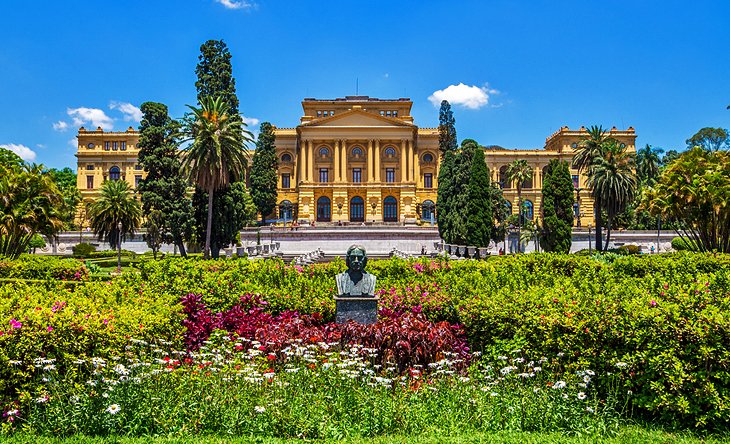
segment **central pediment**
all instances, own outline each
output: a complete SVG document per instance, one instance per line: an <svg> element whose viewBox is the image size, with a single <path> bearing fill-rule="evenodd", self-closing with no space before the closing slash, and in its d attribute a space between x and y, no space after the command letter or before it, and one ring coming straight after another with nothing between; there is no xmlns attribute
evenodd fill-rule
<svg viewBox="0 0 730 444"><path fill-rule="evenodd" d="M349 110L334 116L313 120L302 124L302 126L311 127L396 127L400 128L407 127L413 127L414 125L396 118L386 117L360 110Z"/></svg>

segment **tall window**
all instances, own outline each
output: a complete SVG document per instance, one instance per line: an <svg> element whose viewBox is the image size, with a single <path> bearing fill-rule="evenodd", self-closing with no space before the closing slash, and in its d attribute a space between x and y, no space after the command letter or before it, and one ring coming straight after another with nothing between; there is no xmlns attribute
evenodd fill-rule
<svg viewBox="0 0 730 444"><path fill-rule="evenodd" d="M352 181L355 183L361 183L361 168L353 168L352 173Z"/></svg>
<svg viewBox="0 0 730 444"><path fill-rule="evenodd" d="M532 202L528 200L525 200L523 204L523 213L525 218L531 220L534 218L534 206Z"/></svg>
<svg viewBox="0 0 730 444"><path fill-rule="evenodd" d="M433 186L433 177L432 173L425 173L424 176L424 188L432 188Z"/></svg>
<svg viewBox="0 0 730 444"><path fill-rule="evenodd" d="M119 167L115 166L114 166L110 168L109 173L109 179L115 181L120 179L120 171Z"/></svg>
<svg viewBox="0 0 730 444"><path fill-rule="evenodd" d="M575 203L573 204L574 216L576 219L580 217L580 208L578 203Z"/></svg>
<svg viewBox="0 0 730 444"><path fill-rule="evenodd" d="M351 200L350 205L350 221L355 222L364 222L364 201L362 197L356 196Z"/></svg>
<svg viewBox="0 0 730 444"><path fill-rule="evenodd" d="M118 151L118 142L116 141L114 141L112 145L112 150L116 151L117 149Z"/></svg>
<svg viewBox="0 0 730 444"><path fill-rule="evenodd" d="M427 200L422 203L421 207L422 211L422 221L430 221L435 220L435 206L434 202L430 200Z"/></svg>
<svg viewBox="0 0 730 444"><path fill-rule="evenodd" d="M94 170L94 165L92 164L90 164L86 166L86 170Z"/></svg>
<svg viewBox="0 0 730 444"><path fill-rule="evenodd" d="M87 175L86 178L86 185L87 189L93 189L94 187L94 176L92 175Z"/></svg>
<svg viewBox="0 0 730 444"><path fill-rule="evenodd" d="M135 188L138 188L140 183L142 179L142 175L135 175Z"/></svg>
<svg viewBox="0 0 730 444"><path fill-rule="evenodd" d="M283 200L279 205L279 218L286 222L287 220L292 222L293 218L293 207L291 202L287 200Z"/></svg>
<svg viewBox="0 0 730 444"><path fill-rule="evenodd" d="M330 199L325 196L321 196L317 201L317 222L329 222L331 219L331 208Z"/></svg>
<svg viewBox="0 0 730 444"><path fill-rule="evenodd" d="M575 188L579 188L579 176L577 175L571 175L572 179L573 187Z"/></svg>
<svg viewBox="0 0 730 444"><path fill-rule="evenodd" d="M510 187L510 183L508 179L507 172L507 166L502 166L499 170L499 180L500 188L503 189L509 189Z"/></svg>
<svg viewBox="0 0 730 444"><path fill-rule="evenodd" d="M290 174L286 173L288 174L282 174L282 188L286 189L290 188Z"/></svg>
<svg viewBox="0 0 730 444"><path fill-rule="evenodd" d="M389 183L394 183L395 181L395 169L393 168L386 168L386 182Z"/></svg>
<svg viewBox="0 0 730 444"><path fill-rule="evenodd" d="M393 196L389 196L384 199L383 204L383 220L386 222L398 222L397 204L397 200Z"/></svg>
<svg viewBox="0 0 730 444"><path fill-rule="evenodd" d="M122 141L121 144L121 150L123 151L127 149L126 145L126 141Z"/></svg>
<svg viewBox="0 0 730 444"><path fill-rule="evenodd" d="M111 142L107 141L105 141L104 144L104 149L108 151L110 150L111 146Z"/></svg>
<svg viewBox="0 0 730 444"><path fill-rule="evenodd" d="M319 172L320 180L321 183L327 183L328 181L328 169L326 168L320 168Z"/></svg>

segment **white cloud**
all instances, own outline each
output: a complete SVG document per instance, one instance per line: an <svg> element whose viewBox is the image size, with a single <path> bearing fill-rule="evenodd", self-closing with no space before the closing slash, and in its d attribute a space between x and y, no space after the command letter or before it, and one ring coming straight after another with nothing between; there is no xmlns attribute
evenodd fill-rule
<svg viewBox="0 0 730 444"><path fill-rule="evenodd" d="M444 89L435 91L428 99L438 108L442 100L446 100L452 105L459 106L474 110L481 108L489 104L490 95L498 94L497 90L487 88L487 87L470 86L460 83L457 85L451 85Z"/></svg>
<svg viewBox="0 0 730 444"><path fill-rule="evenodd" d="M214 0L218 3L222 5L227 9L249 9L255 6L254 4L244 0L238 0L240 1L232 0Z"/></svg>
<svg viewBox="0 0 730 444"><path fill-rule="evenodd" d="M23 160L31 162L35 160L37 154L33 150L26 146L21 144L0 144L0 147L4 148L15 153Z"/></svg>
<svg viewBox="0 0 730 444"><path fill-rule="evenodd" d="M388 77L389 79L389 73L385 73L383 77L387 79Z"/></svg>
<svg viewBox="0 0 730 444"><path fill-rule="evenodd" d="M142 120L143 114L140 109L130 103L112 101L109 106L110 109L114 109L118 110L124 114L124 121L134 121L139 122Z"/></svg>
<svg viewBox="0 0 730 444"><path fill-rule="evenodd" d="M68 123L64 121L59 121L55 123L53 123L53 129L60 132L64 132L68 130Z"/></svg>
<svg viewBox="0 0 730 444"><path fill-rule="evenodd" d="M242 116L242 120L249 128L257 126L260 122L260 120L256 118Z"/></svg>
<svg viewBox="0 0 730 444"><path fill-rule="evenodd" d="M68 141L68 145L74 149L78 149L78 140L76 136Z"/></svg>
<svg viewBox="0 0 730 444"><path fill-rule="evenodd" d="M113 119L105 114L103 110L94 108L79 107L81 108L68 108L67 113L73 120L73 124L77 126L82 126L87 123L91 123L93 128L92 129L100 126L105 130L109 130L113 129Z"/></svg>

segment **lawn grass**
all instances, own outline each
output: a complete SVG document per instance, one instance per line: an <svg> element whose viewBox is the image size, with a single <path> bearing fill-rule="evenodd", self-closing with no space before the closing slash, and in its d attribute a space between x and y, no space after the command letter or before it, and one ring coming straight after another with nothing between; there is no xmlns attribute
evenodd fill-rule
<svg viewBox="0 0 730 444"><path fill-rule="evenodd" d="M588 435L578 436L568 436L558 433L516 432L503 432L470 434L451 436L386 436L371 438L363 438L332 440L280 439L265 437L201 436L179 437L95 437L77 436L64 438L30 435L19 435L0 438L1 442L8 444L138 444L221 444L225 443L240 444L258 443L289 444L311 442L364 444L368 443L379 444L505 444L591 444L595 443L616 444L655 444L709 444L730 442L730 438L718 436L700 437L687 433L673 433L639 427L625 427L615 436Z"/></svg>

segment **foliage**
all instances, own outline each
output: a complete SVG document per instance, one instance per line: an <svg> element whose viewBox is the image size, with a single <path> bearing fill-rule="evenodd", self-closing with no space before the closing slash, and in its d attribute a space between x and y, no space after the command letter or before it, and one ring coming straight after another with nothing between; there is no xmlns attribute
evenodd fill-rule
<svg viewBox="0 0 730 444"><path fill-rule="evenodd" d="M522 189L524 185L524 182L532 178L533 170L529 165L525 159L517 159L507 166L506 174L509 181L515 183L516 183L518 198L517 202L518 210L518 231L520 230L525 220L524 211L522 203Z"/></svg>
<svg viewBox="0 0 730 444"><path fill-rule="evenodd" d="M42 166L17 163L17 159L7 153L3 154L7 150L0 148L0 153L4 159L0 166L0 255L16 258L21 254L27 252L31 241L36 233L44 234L48 239L54 237L63 227L63 221L65 206L62 195L49 173L44 171Z"/></svg>
<svg viewBox="0 0 730 444"><path fill-rule="evenodd" d="M90 257L91 253L96 252L97 248L91 244L82 242L77 244L72 247L72 252L73 256L79 258L83 258Z"/></svg>
<svg viewBox="0 0 730 444"><path fill-rule="evenodd" d="M685 237L676 237L672 239L671 244L672 248L677 251L699 251L698 247L692 240Z"/></svg>
<svg viewBox="0 0 730 444"><path fill-rule="evenodd" d="M154 244L175 243L182 256L186 255L184 241L190 238L193 223L191 201L187 193L188 184L182 173L178 152L180 124L169 117L167 108L163 103L146 102L141 105L143 116L140 126L139 162L148 175L139 183L138 190L141 196L143 212L147 215L156 214L154 224L157 234Z"/></svg>
<svg viewBox="0 0 730 444"><path fill-rule="evenodd" d="M46 279L64 281L73 281L86 280L88 273L83 264L77 260L27 255L15 260L0 259L0 278L11 278L35 280Z"/></svg>
<svg viewBox="0 0 730 444"><path fill-rule="evenodd" d="M482 247L488 247L491 241L496 238L496 231L494 209L495 204L499 205L500 201L492 202L492 189L489 174L482 149L476 149L474 154L467 192L468 198L466 212L467 243L471 246Z"/></svg>
<svg viewBox="0 0 730 444"><path fill-rule="evenodd" d="M642 203L652 214L677 220L681 226L679 234L696 244L701 251L711 251L730 252L730 151L709 151L696 147L684 153L664 170L656 186L645 193Z"/></svg>
<svg viewBox="0 0 730 444"><path fill-rule="evenodd" d="M659 176L662 163L659 154L663 152L663 150L659 148L654 148L647 144L644 148L637 151L636 158L636 174L638 182L643 185L653 186Z"/></svg>
<svg viewBox="0 0 730 444"><path fill-rule="evenodd" d="M42 248L46 247L46 243L43 237L40 235L36 233L31 239L30 243L29 244L29 248L31 253L35 253L36 249L38 248Z"/></svg>
<svg viewBox="0 0 730 444"><path fill-rule="evenodd" d="M268 122L263 122L260 127L256 148L253 158L252 166L250 176L251 187L250 194L263 222L266 216L272 213L277 203L277 187L278 177L277 173L278 163L276 153L274 127Z"/></svg>
<svg viewBox="0 0 730 444"><path fill-rule="evenodd" d="M449 101L443 100L440 105L439 116L439 148L442 158L449 152L455 152L457 148L457 138L455 126L455 122Z"/></svg>
<svg viewBox="0 0 730 444"><path fill-rule="evenodd" d="M69 166L59 170L52 167L49 171L58 189L63 196L64 204L62 208L62 218L64 225L64 229L72 229L77 208L82 199L80 192L77 187L77 175Z"/></svg>
<svg viewBox="0 0 730 444"><path fill-rule="evenodd" d="M471 175L473 159L475 152L481 149L478 143L471 139L466 139L462 141L460 150L456 152L453 166L451 170L451 179L452 194L447 197L450 211L446 216L450 220L447 225L449 229L445 234L444 240L448 243L466 245L468 237L467 219L468 191Z"/></svg>
<svg viewBox="0 0 730 444"><path fill-rule="evenodd" d="M541 241L541 247L548 252L555 252L568 253L571 247L572 237L574 191L571 176L567 162L556 160L551 160L548 165L547 171L543 178L542 195L543 223Z"/></svg>
<svg viewBox="0 0 730 444"><path fill-rule="evenodd" d="M705 127L701 129L690 138L686 140L687 148L691 149L697 146L708 151L717 151L726 148L730 148L730 136L726 129L720 128Z"/></svg>
<svg viewBox="0 0 730 444"><path fill-rule="evenodd" d="M196 77L197 103L202 104L206 98L221 97L228 109L231 116L239 116L239 101L236 95L235 80L232 74L231 54L223 40L207 40L200 48L199 62L196 67Z"/></svg>
<svg viewBox="0 0 730 444"><path fill-rule="evenodd" d="M447 151L443 156L439 169L436 209L436 218L440 237L445 240L449 238L451 231L453 217L452 213L453 209L451 199L454 194L455 184L453 178L453 173L455 166L456 151Z"/></svg>
<svg viewBox="0 0 730 444"><path fill-rule="evenodd" d="M604 251L609 245L613 219L633 202L636 195L637 183L635 172L635 164L633 155L629 153L626 145L620 144L615 141L611 141L604 144L602 154L594 160L587 182L593 194L601 203L601 209L606 212L607 232Z"/></svg>
<svg viewBox="0 0 730 444"><path fill-rule="evenodd" d="M629 244L627 245L621 245L618 249L619 253L625 255L636 255L641 254L641 247L637 245Z"/></svg>
<svg viewBox="0 0 730 444"><path fill-rule="evenodd" d="M243 147L244 143L250 140L250 132L241 129L243 124L239 118L233 118L229 113L229 109L221 97L215 98L204 98L201 108L189 107L193 112L194 118L188 121L185 131L194 142L184 151L183 167L191 181L208 194L207 221L205 232L205 244L204 254L207 259L211 251L211 237L212 229L214 192L227 187L231 183L241 178L245 171L246 159Z"/></svg>
<svg viewBox="0 0 730 444"><path fill-rule="evenodd" d="M163 217L164 217L161 211L155 209L147 214L144 224L145 230L144 239L148 247L152 250L154 259L157 259L157 254L163 244L164 236L162 229L164 222Z"/></svg>
<svg viewBox="0 0 730 444"><path fill-rule="evenodd" d="M220 249L232 244L235 244L240 231L243 227L255 222L256 210L249 193L243 182L235 182L226 188L214 193L212 231L211 236L211 254L213 258L218 258ZM196 220L205 220L208 209L208 194L201 192L196 192L193 198L194 215ZM197 235L199 239L205 238L205 230L203 225L197 225Z"/></svg>
<svg viewBox="0 0 730 444"><path fill-rule="evenodd" d="M127 182L122 180L107 180L102 186L99 198L89 205L89 214L92 229L100 241L107 241L112 248L117 247L119 243L131 235L139 228L141 220L141 209L139 203L133 196L132 191Z"/></svg>

